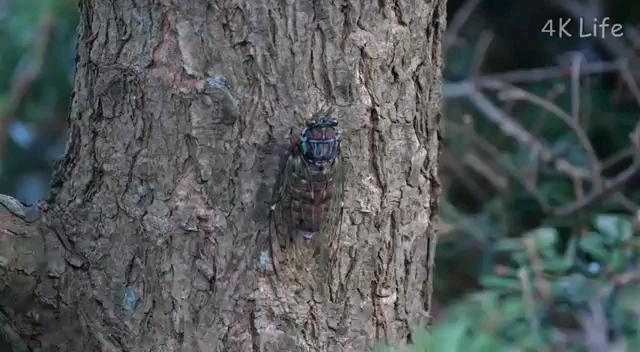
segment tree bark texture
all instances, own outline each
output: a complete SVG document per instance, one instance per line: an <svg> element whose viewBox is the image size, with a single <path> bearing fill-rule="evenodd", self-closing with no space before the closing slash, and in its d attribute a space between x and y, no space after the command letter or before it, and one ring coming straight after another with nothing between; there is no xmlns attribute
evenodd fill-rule
<svg viewBox="0 0 640 352"><path fill-rule="evenodd" d="M45 260L21 261L22 269L14 271L18 250L3 256L5 292L20 292L31 298L6 313L31 351L364 351L380 340L406 341L414 324L425 324L429 310L428 258L435 248L435 222L439 191L437 177L439 104L446 0L411 1L303 0L197 0L181 1L81 0L76 81L69 122L69 140L65 157L53 177L51 195L37 228L18 218L13 226L33 226L22 235L12 232L12 240L26 239L32 255ZM319 291L313 273L286 267L280 279L259 268L259 257L264 249L271 188L277 160L270 148L317 110L331 108L340 121L347 158L345 209L338 255Z"/></svg>

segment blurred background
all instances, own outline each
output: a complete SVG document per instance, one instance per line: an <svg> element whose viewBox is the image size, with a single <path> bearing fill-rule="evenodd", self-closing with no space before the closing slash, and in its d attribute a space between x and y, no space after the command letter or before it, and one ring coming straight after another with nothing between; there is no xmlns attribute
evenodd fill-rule
<svg viewBox="0 0 640 352"><path fill-rule="evenodd" d="M436 322L431 333L432 350L457 352L504 351L640 351L640 264L639 259L640 145L640 8L629 1L577 0L533 1L449 0L443 95L444 150L441 161L442 201L435 284ZM66 138L65 126L73 81L77 15L77 0L0 0L0 193L11 195L28 204L45 197L53 166L63 155ZM588 37L580 34L580 22L591 32L594 17L601 23L606 16L609 24L620 24L622 36L616 37L607 32ZM563 22L571 37L558 33Z"/></svg>
<svg viewBox="0 0 640 352"><path fill-rule="evenodd" d="M78 4L76 0L0 0L0 194L9 194L27 203L32 203L43 198L48 190L54 162L63 156L66 139L65 128L74 76L76 28L78 19Z"/></svg>

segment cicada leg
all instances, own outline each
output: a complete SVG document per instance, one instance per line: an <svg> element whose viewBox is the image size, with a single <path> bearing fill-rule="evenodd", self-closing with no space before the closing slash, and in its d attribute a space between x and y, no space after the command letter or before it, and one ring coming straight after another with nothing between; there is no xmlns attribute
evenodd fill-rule
<svg viewBox="0 0 640 352"><path fill-rule="evenodd" d="M280 240L282 236L280 236L280 226L282 222L282 216L284 195L286 182L285 168L287 163L286 158L281 160L277 177L273 189L270 205L268 219L268 233L269 249L272 265L275 275L279 278L278 272L277 268L281 262L282 257L280 251Z"/></svg>
<svg viewBox="0 0 640 352"><path fill-rule="evenodd" d="M278 279L279 277L277 267L277 263L279 263L279 255L276 254L276 248L279 248L279 246L274 246L274 242L278 243L277 242L277 232L278 232L277 223L275 220L275 215L277 203L273 203L270 208L269 212L268 229L268 235L269 255L271 259L271 264L275 274ZM275 229L276 235L272 234Z"/></svg>
<svg viewBox="0 0 640 352"><path fill-rule="evenodd" d="M338 219L336 231L337 233L334 243L330 244L334 247L333 250L333 254L332 254L330 259L330 263L335 265L337 262L337 258L339 251L340 247L341 235L341 230L344 213L344 202L341 201L340 206L339 215L339 219Z"/></svg>

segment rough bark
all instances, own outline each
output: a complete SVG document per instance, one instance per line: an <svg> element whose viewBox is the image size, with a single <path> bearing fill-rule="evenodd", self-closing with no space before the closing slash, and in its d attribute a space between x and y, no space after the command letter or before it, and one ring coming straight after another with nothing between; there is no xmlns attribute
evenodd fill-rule
<svg viewBox="0 0 640 352"><path fill-rule="evenodd" d="M381 339L406 342L412 325L426 323L429 309L428 259L435 245L434 222L438 205L439 185L437 180L439 103L442 65L441 42L445 25L445 0L415 1L352 1L198 0L165 2L118 0L82 0L75 88L69 120L69 139L66 156L53 177L51 195L37 226L4 212L20 230L9 234L14 248L30 248L30 254L18 264L9 263L6 258L20 258L17 250L3 256L1 307L28 349L44 351L365 351ZM340 120L348 161L344 220L338 258L322 292L315 289L308 272L288 269L280 280L258 269L258 258L264 249L270 188L273 181L274 156L265 153L274 143L283 141L286 132L316 111L331 106ZM24 297L10 310L7 297Z"/></svg>

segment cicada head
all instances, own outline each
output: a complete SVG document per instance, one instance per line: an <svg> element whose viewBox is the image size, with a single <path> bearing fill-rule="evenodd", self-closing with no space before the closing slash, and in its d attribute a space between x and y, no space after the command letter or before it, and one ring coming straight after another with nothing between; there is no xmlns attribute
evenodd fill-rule
<svg viewBox="0 0 640 352"><path fill-rule="evenodd" d="M311 119L307 120L298 138L298 142L302 156L307 163L322 169L333 164L339 154L340 148L340 133L337 119L325 113L320 112L315 114Z"/></svg>

